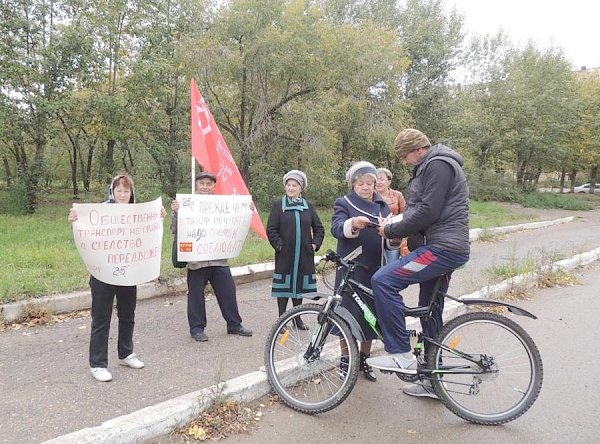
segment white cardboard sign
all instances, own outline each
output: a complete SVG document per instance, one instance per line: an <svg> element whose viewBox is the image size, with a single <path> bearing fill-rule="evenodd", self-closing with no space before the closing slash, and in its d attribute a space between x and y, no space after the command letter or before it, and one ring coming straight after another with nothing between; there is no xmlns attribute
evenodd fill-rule
<svg viewBox="0 0 600 444"><path fill-rule="evenodd" d="M180 205L178 213L177 234L177 242L178 260L184 262L201 261L232 258L238 256L242 248L247 235L252 216L251 204L252 200L250 195L212 195L190 194L177 194L176 198Z"/></svg>
<svg viewBox="0 0 600 444"><path fill-rule="evenodd" d="M77 220L72 224L74 240L83 261L91 275L103 282L114 285L131 286L148 282L159 277L160 272L163 230L163 218L161 218L162 201L160 197L151 202L134 204L83 204L73 203L72 208L77 212Z"/></svg>

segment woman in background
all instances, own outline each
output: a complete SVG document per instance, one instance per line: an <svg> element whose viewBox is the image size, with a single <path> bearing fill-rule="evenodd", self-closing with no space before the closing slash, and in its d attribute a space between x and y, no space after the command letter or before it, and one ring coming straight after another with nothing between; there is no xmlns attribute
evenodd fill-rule
<svg viewBox="0 0 600 444"><path fill-rule="evenodd" d="M302 195L307 186L307 176L300 170L291 170L283 176L285 196L274 200L268 220L266 230L269 241L275 251L275 266L272 285L272 296L277 298L278 312L280 317L286 310L290 298L294 307L302 303L302 294L317 292L317 285L314 260L314 254L320 247L324 238L324 228L314 207ZM309 329L301 319L297 318L296 327L303 330Z"/></svg>
<svg viewBox="0 0 600 444"><path fill-rule="evenodd" d="M406 202L404 196L400 191L391 189L391 184L393 176L390 170L386 168L377 168L377 175L376 190L387 203L391 211L392 215L402 214L406 207ZM397 259L401 253L402 257L409 252L406 246L406 239L403 239L401 244L400 249L395 249L387 250L386 253L387 263Z"/></svg>

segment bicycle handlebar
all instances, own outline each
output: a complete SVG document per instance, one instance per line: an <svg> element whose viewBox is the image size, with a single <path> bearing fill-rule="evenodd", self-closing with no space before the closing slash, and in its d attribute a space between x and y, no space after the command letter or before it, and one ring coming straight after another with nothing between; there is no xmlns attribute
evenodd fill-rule
<svg viewBox="0 0 600 444"><path fill-rule="evenodd" d="M360 267L366 270L368 270L367 266L359 262L351 260L347 261L345 260L335 252L331 250L328 250L323 260L330 262L335 262L335 263L351 270L356 267Z"/></svg>

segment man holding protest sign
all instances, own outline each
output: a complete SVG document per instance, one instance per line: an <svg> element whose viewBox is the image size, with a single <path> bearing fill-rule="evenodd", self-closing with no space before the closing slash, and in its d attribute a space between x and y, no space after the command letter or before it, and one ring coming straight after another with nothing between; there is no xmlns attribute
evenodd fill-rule
<svg viewBox="0 0 600 444"><path fill-rule="evenodd" d="M89 363L93 377L100 382L112 381L112 376L108 369L108 346L110 326L115 296L117 301L118 329L118 354L121 365L136 369L144 368L144 364L133 351L133 338L135 311L137 299L137 284L151 280L159 276L163 226L162 221L166 213L159 199L152 202L123 207L119 205L73 204L67 219L73 224L74 240L90 275L90 285L92 301L91 312L92 319L89 352ZM121 174L114 178L109 188L109 200L105 203L124 204L135 204L134 182L128 174Z"/></svg>
<svg viewBox="0 0 600 444"><path fill-rule="evenodd" d="M209 282L213 289L223 317L227 324L227 333L242 336L252 336L252 331L242 325L242 320L239 313L236 295L236 287L226 258L216 258L207 260L193 261L187 261L187 271L188 303L187 307L188 321L192 338L200 342L208 341L208 337L204 331L207 325L205 299L205 287ZM213 195L217 181L216 175L206 171L197 175L195 179L195 193L203 195ZM177 200L172 200L171 207L174 213L171 228L173 233L177 236L178 214L182 204ZM196 231L201 232L202 228Z"/></svg>

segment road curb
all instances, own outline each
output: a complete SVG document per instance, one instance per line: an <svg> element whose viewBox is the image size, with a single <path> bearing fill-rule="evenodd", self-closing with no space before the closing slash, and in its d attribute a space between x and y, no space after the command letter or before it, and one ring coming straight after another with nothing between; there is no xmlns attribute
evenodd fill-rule
<svg viewBox="0 0 600 444"><path fill-rule="evenodd" d="M264 371L256 371L220 384L184 395L107 421L96 427L84 429L46 441L47 444L85 444L98 443L109 444L140 443L169 433L176 428L187 424L208 408L217 399L235 400L241 402L249 402L268 394L271 390Z"/></svg>
<svg viewBox="0 0 600 444"><path fill-rule="evenodd" d="M554 225L558 225L570 222L576 219L572 216L548 221L543 221L514 225L490 228L485 229L479 228L469 230L469 240L472 242L480 238L483 233L503 234L518 231L543 228Z"/></svg>
<svg viewBox="0 0 600 444"><path fill-rule="evenodd" d="M108 443L138 443L169 434L173 430L188 423L209 407L216 398L235 400L241 402L251 402L271 392L264 368L228 381L219 386L215 386L172 399L105 422L97 427L83 429L45 442L55 444ZM600 260L600 247L560 261L548 267L543 267L537 272L517 276L494 285L487 286L475 292L460 296L462 298L485 298L496 297L508 291L516 285L530 287L535 284L539 275L550 270L569 270ZM444 318L454 317L466 310L464 305L450 300L444 307ZM407 323L407 329L421 330L419 319L410 319ZM378 340L373 350L383 348Z"/></svg>
<svg viewBox="0 0 600 444"><path fill-rule="evenodd" d="M13 322L20 318L26 306L34 304L53 314L66 313L90 308L91 298L89 290L84 290L71 293L46 296L0 305L0 318L8 322ZM177 278L166 283L152 282L138 286L138 300L142 300L165 295L186 292L186 278ZM236 285L272 277L275 265L272 261L267 263L255 264L230 268ZM518 231L536 229L566 223L573 221L575 217L565 217L560 219L485 229L470 229L470 241L476 241L484 232L501 234ZM318 262L322 257L317 256L314 262Z"/></svg>
<svg viewBox="0 0 600 444"><path fill-rule="evenodd" d="M17 321L27 306L33 304L41 307L52 314L65 313L91 308L91 298L89 289L66 294L51 295L0 305L0 318L8 322ZM172 294L182 293L187 290L185 278L176 278L165 283L155 282L138 285L137 299L142 300ZM249 265L231 268L232 275L237 285L271 277L274 269L274 262Z"/></svg>

